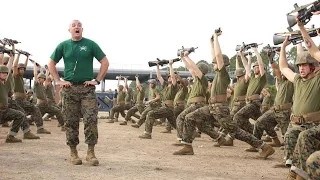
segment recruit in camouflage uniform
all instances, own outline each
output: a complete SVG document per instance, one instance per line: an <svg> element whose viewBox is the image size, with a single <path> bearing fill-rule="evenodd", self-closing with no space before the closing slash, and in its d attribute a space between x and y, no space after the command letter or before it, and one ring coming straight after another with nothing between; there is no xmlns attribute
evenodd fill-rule
<svg viewBox="0 0 320 180"><path fill-rule="evenodd" d="M295 148L292 162L291 171L293 171L301 176L306 179L310 178L307 172L310 165L313 169L316 168L316 163L315 165L308 163L308 159L311 155L313 153L320 150L320 125L317 126L309 129L300 133ZM319 163L320 162L318 159L318 166L317 168L320 168ZM319 169L317 170L320 171Z"/></svg>
<svg viewBox="0 0 320 180"><path fill-rule="evenodd" d="M135 105L127 111L127 113L125 117L125 121L119 124L122 125L127 125L127 122L132 119L131 118L132 116L138 117L139 120L141 118L137 116L135 116L136 112L139 112L141 115L145 108L145 107L144 103L143 103L145 95L145 91L141 84L140 85L139 77L137 76L135 76L136 82L136 87L137 95L135 103ZM133 121L132 121L133 123L135 122Z"/></svg>
<svg viewBox="0 0 320 180"><path fill-rule="evenodd" d="M56 116L59 123L61 127L61 131L65 131L64 122L64 120L60 109L52 105L52 103L48 102L51 100L47 98L45 88L43 83L44 83L46 79L46 75L42 73L39 73L38 75L38 67L39 67L41 71L41 67L35 64L34 67L34 87L36 95L37 100L37 104L36 105L40 110L41 114L47 114L45 113L51 114Z"/></svg>
<svg viewBox="0 0 320 180"><path fill-rule="evenodd" d="M123 85L120 85L120 82L122 77L120 76L118 76L118 90L117 101L116 99L117 104L112 107L110 111L110 119L105 122L110 123L118 122L118 118L117 116L116 119L114 117L116 113L117 115L118 116L120 115L117 113L121 113L122 116L125 117L125 111L124 113L125 107L125 101L126 93Z"/></svg>
<svg viewBox="0 0 320 180"><path fill-rule="evenodd" d="M236 138L249 144L257 148L261 148L262 152L260 153L260 157L266 158L274 153L275 151L272 147L266 144L262 141L256 138L251 134L239 128L235 122L231 118L229 108L227 102L227 98L226 94L228 86L230 82L229 74L226 69L226 66L230 64L229 59L226 55L223 55L221 51L219 42L217 37L222 33L214 33L214 40L211 44L214 68L215 72L215 77L212 83L211 92L211 96L209 102L210 103L209 107L210 113L214 118L214 120L217 120L222 127L233 135L232 138ZM195 128L195 124L198 118L194 117L192 118L186 118L185 125L184 134L182 143L185 144L184 148L178 151L174 152L174 155L190 155L194 154L192 146L192 135ZM220 146L227 142L222 135L216 135L217 142L216 146ZM259 56L256 48L254 50L258 56ZM262 61L261 57L257 58Z"/></svg>
<svg viewBox="0 0 320 180"><path fill-rule="evenodd" d="M28 55L24 63L19 63L20 53L18 53L14 63L13 73L14 81L14 99L24 110L26 114L27 115L31 115L32 120L34 120L37 127L37 133L40 134L51 134L51 132L43 128L43 121L41 113L38 107L31 103L26 99L26 95L25 93L23 76L27 66L29 57Z"/></svg>
<svg viewBox="0 0 320 180"><path fill-rule="evenodd" d="M278 124L281 130L282 135L284 136L290 121L290 116L292 103L292 99L294 91L293 83L289 81L286 77L282 75L277 65L270 56L269 58L270 63L274 73L275 73L277 79L276 82L277 92L275 97L274 106L270 110L266 111L263 115L259 117L254 126L254 131L253 133L259 140L262 136L264 130L270 136L273 142L271 146L280 148L281 144L274 129L277 124ZM294 71L294 68L290 66L290 70Z"/></svg>
<svg viewBox="0 0 320 180"><path fill-rule="evenodd" d="M5 57L3 63L4 65L8 67L8 69L10 72L5 83L7 92L8 92L8 108L20 111L21 112L25 115L25 113L23 109L16 101L12 99L12 97L14 90L14 81L13 76L11 71L13 62L13 55L11 59L9 62L9 57ZM26 117L25 117L21 125L21 130L22 130L24 134L23 138L26 139L40 139L40 137L33 134L30 129L29 123Z"/></svg>
<svg viewBox="0 0 320 180"><path fill-rule="evenodd" d="M48 65L51 74L54 78L55 82L63 88L62 91L63 98L62 99L62 113L65 120L66 138L67 145L70 146L70 155L72 164L77 165L82 164L82 160L79 158L76 146L79 144L79 124L80 118L83 114L84 133L85 135L85 142L88 146L86 160L93 166L100 164L98 160L95 156L94 148L98 141L98 117L98 105L95 90L95 86L100 84L100 81L103 80L108 70L109 62L106 56L97 43L89 39L82 37L83 28L82 27L82 23L78 20L74 20L70 23L69 30L72 39L65 40L58 45L51 56ZM61 80L56 69L56 64L63 58L64 62L64 81ZM98 60L100 64L100 70L96 78L94 80L93 67L93 62L94 58Z"/></svg>
<svg viewBox="0 0 320 180"><path fill-rule="evenodd" d="M197 66L188 56L189 52L185 51L182 59L185 65L191 74L194 80L193 79L193 84L188 99L187 103L187 107L179 114L176 120L177 138L177 142L172 145L178 146L182 146L183 145L181 142L183 138L184 125L186 117L189 113L193 112L197 109L203 107L205 104L205 99L207 90L208 82L207 77L206 79L205 75L208 71L208 66L203 63L199 63Z"/></svg>
<svg viewBox="0 0 320 180"><path fill-rule="evenodd" d="M176 74L176 76L178 79L177 83L179 88L178 91L175 96L174 101L174 113L175 117L179 117L178 116L185 108L185 100L188 93L188 87L187 89L188 83L187 79L183 78L183 80L179 74ZM168 122L167 121L166 128L163 132L162 130L161 133L171 133L172 125ZM176 120L175 123L176 125Z"/></svg>
<svg viewBox="0 0 320 180"><path fill-rule="evenodd" d="M269 90L266 88L264 88L261 93L261 95L263 99L261 105L261 109L260 107L261 114L263 114L269 110L270 109L271 97Z"/></svg>
<svg viewBox="0 0 320 180"><path fill-rule="evenodd" d="M147 102L146 103L145 102L146 106L142 113L141 114L140 118L136 124L131 125L132 127L137 128L138 128L146 121L147 115L150 111L155 109L161 106L161 102L160 91L157 89L156 84L156 80L154 79L150 79L149 82L149 93L150 95Z"/></svg>
<svg viewBox="0 0 320 180"><path fill-rule="evenodd" d="M171 125L172 127L176 128L176 118L174 114L174 99L178 89L177 87L176 78L172 67L173 61L174 60L170 60L169 62L169 66L170 74L167 81L165 81L161 75L159 67L159 64L157 64L157 77L164 90L163 95L162 101L162 106L154 109L148 112L146 119L145 130L144 134L140 135L139 138L146 139L151 139L152 129L153 129L153 125L156 119L161 118L166 118Z"/></svg>

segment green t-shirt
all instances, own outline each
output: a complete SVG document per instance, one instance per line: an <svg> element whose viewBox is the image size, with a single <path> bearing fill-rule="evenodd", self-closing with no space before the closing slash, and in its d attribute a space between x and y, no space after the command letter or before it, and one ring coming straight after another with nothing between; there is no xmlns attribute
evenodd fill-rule
<svg viewBox="0 0 320 180"><path fill-rule="evenodd" d="M214 97L220 95L225 95L229 84L230 83L230 79L229 74L227 71L225 66L223 66L221 70L215 70L215 75L214 79L212 83L211 92L211 97Z"/></svg>
<svg viewBox="0 0 320 180"><path fill-rule="evenodd" d="M48 99L47 98L45 93L45 89L43 84L37 83L39 82L34 81L34 88L36 95L37 99L44 100Z"/></svg>
<svg viewBox="0 0 320 180"><path fill-rule="evenodd" d="M175 96L174 101L174 102L181 101L185 101L186 97L188 93L188 88L185 86L181 86Z"/></svg>
<svg viewBox="0 0 320 180"><path fill-rule="evenodd" d="M319 91L320 87L320 74L318 71L315 76L312 78L304 81L298 73L294 78L294 87L293 106L292 110L293 114L294 114L298 116L303 115L308 113L320 111L320 95Z"/></svg>
<svg viewBox="0 0 320 180"><path fill-rule="evenodd" d="M247 97L249 97L255 94L260 94L265 85L267 81L266 75L265 72L263 76L261 76L255 77L254 73L251 77L247 91Z"/></svg>
<svg viewBox="0 0 320 180"><path fill-rule="evenodd" d="M292 100L294 91L294 87L293 83L288 80L285 80L282 78L278 80L279 84L278 83L278 88L275 99L274 105L280 105L290 103L292 103Z"/></svg>
<svg viewBox="0 0 320 180"><path fill-rule="evenodd" d="M246 82L245 78L242 79L237 81L236 85L235 83L234 92L234 97L232 98L236 98L240 96L245 96L247 92L248 84L249 86L249 81Z"/></svg>
<svg viewBox="0 0 320 180"><path fill-rule="evenodd" d="M9 73L7 80L5 84L7 89L7 92L9 92L13 93L14 91L14 81L13 74L11 73Z"/></svg>
<svg viewBox="0 0 320 180"><path fill-rule="evenodd" d="M126 93L123 91L119 91L118 94L117 98L117 102L125 101Z"/></svg>
<svg viewBox="0 0 320 180"><path fill-rule="evenodd" d="M164 87L162 93L163 97L162 99L163 101L170 100L174 100L176 94L178 89L176 84L174 87L171 83L170 85L166 82L165 84L164 82Z"/></svg>
<svg viewBox="0 0 320 180"><path fill-rule="evenodd" d="M53 101L55 101L55 94L53 85L48 85L46 89L45 87L45 91L47 98Z"/></svg>
<svg viewBox="0 0 320 180"><path fill-rule="evenodd" d="M151 88L150 91L151 93L150 94L149 101L155 98L156 98L156 94L160 94L160 93L159 89L155 88ZM155 102L153 103L160 103L161 100L160 99Z"/></svg>
<svg viewBox="0 0 320 180"><path fill-rule="evenodd" d="M270 106L271 100L271 96L264 96L263 98L262 105L266 105Z"/></svg>
<svg viewBox="0 0 320 180"><path fill-rule="evenodd" d="M7 105L8 103L8 92L5 84L0 83L0 104Z"/></svg>
<svg viewBox="0 0 320 180"><path fill-rule="evenodd" d="M204 98L206 97L208 82L207 78L203 75L201 79L200 78L196 76L194 80L194 82L192 86L191 91L189 95L189 96L188 100L189 99L196 97L204 97Z"/></svg>
<svg viewBox="0 0 320 180"><path fill-rule="evenodd" d="M126 92L125 95L125 102L127 103L131 103L132 95L132 93L130 93Z"/></svg>
<svg viewBox="0 0 320 180"><path fill-rule="evenodd" d="M24 87L24 83L23 76L18 75L14 77L14 86L15 84L14 88L14 92L23 93L25 93Z"/></svg>
<svg viewBox="0 0 320 180"><path fill-rule="evenodd" d="M137 90L138 92L137 91L137 96L136 101L143 101L145 96L145 89L144 91L143 87L141 91Z"/></svg>
<svg viewBox="0 0 320 180"><path fill-rule="evenodd" d="M105 56L104 52L100 48L95 42L87 38L83 38L79 41L72 41L71 39L64 41L58 45L52 54L51 59L58 63L62 57L64 61L64 79L67 81L77 82L82 81L93 80L93 58L95 58L99 61Z"/></svg>

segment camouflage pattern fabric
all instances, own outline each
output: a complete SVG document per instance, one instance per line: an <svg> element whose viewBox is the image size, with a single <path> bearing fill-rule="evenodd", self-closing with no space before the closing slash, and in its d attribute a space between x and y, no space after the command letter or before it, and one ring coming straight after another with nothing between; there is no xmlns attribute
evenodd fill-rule
<svg viewBox="0 0 320 180"><path fill-rule="evenodd" d="M156 108L148 112L146 119L145 129L145 133L147 134L151 134L152 133L153 125L156 119L163 118L165 119L166 118L171 125L172 126L175 128L176 128L176 123L175 121L176 119L174 115L174 108L172 107L168 107L165 105L161 106L163 107Z"/></svg>
<svg viewBox="0 0 320 180"><path fill-rule="evenodd" d="M21 112L25 115L25 112L23 108L14 100L10 97L8 97L8 108L20 111ZM30 130L29 122L27 121L26 117L25 117L21 125L21 128L24 133L29 132Z"/></svg>
<svg viewBox="0 0 320 180"><path fill-rule="evenodd" d="M311 154L307 160L306 164L307 168L307 172L309 176L310 179L315 180L320 180L320 151L317 151L312 154Z"/></svg>
<svg viewBox="0 0 320 180"><path fill-rule="evenodd" d="M183 105L175 105L174 107L174 111L173 109L175 117L178 117L181 112L185 109L185 106ZM171 130L172 127L169 121L167 121L166 126L166 130ZM175 126L174 126L176 129L176 120L175 122Z"/></svg>
<svg viewBox="0 0 320 180"><path fill-rule="evenodd" d="M24 113L17 110L15 110L10 108L6 108L4 109L0 109L0 124L6 123L7 122L13 120L12 126L11 126L10 130L9 135L16 136L23 122L24 120L25 122L25 117Z"/></svg>
<svg viewBox="0 0 320 180"><path fill-rule="evenodd" d="M146 107L141 114L141 116L137 123L136 124L140 126L146 121L147 114L152 110L156 109L158 106L149 105L147 106Z"/></svg>
<svg viewBox="0 0 320 180"><path fill-rule="evenodd" d="M122 116L125 117L125 111L124 113L125 109L125 105L124 104L120 104L118 105L113 106L113 107L110 112L110 119L114 119L115 114L116 114L116 118L120 117L118 116L120 115L115 113L121 113Z"/></svg>
<svg viewBox="0 0 320 180"><path fill-rule="evenodd" d="M51 114L56 116L58 121L61 126L65 125L64 124L64 120L60 109L47 103L39 103L36 105L40 110L41 114L47 114L45 113Z"/></svg>
<svg viewBox="0 0 320 180"><path fill-rule="evenodd" d="M136 112L139 112L141 115L145 108L145 105L141 104L137 104L131 108L127 111L127 113L125 117L125 121L129 121L131 117L135 115ZM142 117L138 118L139 119Z"/></svg>
<svg viewBox="0 0 320 180"><path fill-rule="evenodd" d="M252 102L247 104L242 108L234 115L233 120L237 123L240 128L250 133L253 133L253 125L250 123L249 118L251 118L255 120L261 116L261 112L260 109L261 103L259 102Z"/></svg>
<svg viewBox="0 0 320 180"><path fill-rule="evenodd" d="M31 115L32 119L33 120L34 120L38 130L43 128L43 122L42 115L39 108L37 107L33 104L26 100L17 98L15 100L24 110L26 114L27 115Z"/></svg>

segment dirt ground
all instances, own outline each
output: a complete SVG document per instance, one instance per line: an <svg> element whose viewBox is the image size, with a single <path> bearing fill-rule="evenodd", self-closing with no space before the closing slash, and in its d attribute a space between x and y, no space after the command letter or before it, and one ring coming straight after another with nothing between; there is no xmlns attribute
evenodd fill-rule
<svg viewBox="0 0 320 180"><path fill-rule="evenodd" d="M95 167L89 166L85 159L87 147L84 142L83 125L81 122L80 131L80 143L78 147L79 155L83 161L83 165L74 166L70 164L69 153L69 148L65 142L65 133L60 131L55 120L45 122L45 127L53 133L50 135L40 135L41 140L25 140L21 143L15 144L8 144L4 143L6 135L9 129L0 127L0 180L12 179L17 180L68 179L105 179L165 179L224 180L258 180L262 179L271 180L284 180L289 169L273 169L272 165L277 164L283 156L283 152L278 148L273 156L266 160L256 159L257 153L250 153L243 150L249 146L247 144L236 140L233 147L223 147L217 148L212 146L213 144L209 136L202 134L202 138L197 138L194 142L194 149L195 155L191 156L175 156L171 154L182 147L172 146L176 139L176 132L174 129L171 134L166 134L158 133L165 128L161 126L155 126L152 139L139 139L138 136L144 132L144 124L140 129L132 128L130 123L126 126L121 126L117 123L110 124L106 123L104 119L99 119L99 141L96 147L96 155L101 164ZM31 126L32 132L36 132L36 126ZM19 132L17 138L22 138L22 132Z"/></svg>

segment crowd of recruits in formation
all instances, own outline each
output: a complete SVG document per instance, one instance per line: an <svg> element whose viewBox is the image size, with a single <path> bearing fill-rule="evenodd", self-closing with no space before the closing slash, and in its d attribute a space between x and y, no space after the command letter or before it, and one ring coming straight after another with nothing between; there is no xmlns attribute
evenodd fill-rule
<svg viewBox="0 0 320 180"><path fill-rule="evenodd" d="M278 66L268 54L271 66L276 77L276 87L277 91L273 106L269 109L270 93L265 87L267 81L264 64L257 48L252 48L258 60L253 65L253 71L251 75L251 54L246 58L241 50L236 59L236 72L237 82L230 86L230 78L226 68L230 64L228 56L222 54L218 38L221 33L216 33L211 44L213 69L216 73L212 82L208 81L205 75L209 68L204 62L197 65L188 57L189 53L185 52L182 60L192 75L193 79L192 86L190 81L181 78L172 68L173 60L169 64L170 74L166 80L161 76L159 66L157 66L157 78L161 85L160 91L156 86L157 82L155 79L149 80L150 96L147 102L143 102L145 93L137 76L136 81L137 94L135 106L130 108L130 96L131 92L125 82L125 88L118 84L118 91L117 104L111 109L110 118L107 122L112 123L118 120L118 114L114 119L114 115L120 113L126 120L119 125L126 125L137 111L141 114L138 121L130 126L138 128L145 122L145 132L138 138L147 139L152 139L152 128L157 119L167 118L167 127L163 133L170 133L172 128L177 129L177 142L172 145L184 147L172 154L177 155L194 155L192 143L196 136L196 130L205 133L216 140L215 147L226 146L233 146L233 140L237 139L247 143L251 146L245 151L258 153L261 148L260 157L266 158L275 152L274 147L279 147L283 145L280 141L275 130L278 125L284 140L284 161L274 167L290 168L288 179L320 179L319 169L320 129L319 125L320 119L319 89L320 83L319 63L320 59L312 49L316 47L307 33L303 33L309 52L304 51L302 44L297 44L297 57L295 64L299 70L299 74L295 73L295 68L287 64L286 53L286 47L289 43L287 39L282 45L281 52L277 52L280 57ZM268 144L261 140L264 130L271 139L272 143ZM228 103L231 91L233 95L232 102ZM256 121L254 125L249 122L250 118ZM302 32L306 32L303 26L299 23ZM240 58L244 68L239 67ZM261 104L261 93L264 97ZM129 110L125 115L124 110Z"/></svg>
<svg viewBox="0 0 320 180"><path fill-rule="evenodd" d="M0 110L1 117L0 122L3 127L9 126L7 122L13 120L10 126L10 131L6 138L5 143L11 143L22 142L22 140L15 137L20 127L23 132L23 139L40 139L40 137L32 133L29 126L35 123L37 127L37 134L50 134L52 133L44 128L43 120L53 116L57 118L62 131L64 131L64 121L61 112L61 102L59 106L55 102L54 88L48 70L45 70L38 65L34 65L34 88L37 100L36 104L30 99L33 95L33 91L31 89L27 90L24 87L25 84L23 78L28 62L28 55L24 63L18 63L21 55L19 52L16 57L16 59L14 54L7 54L10 56L5 56L4 54L0 54L0 95L0 104L1 112ZM15 53L15 46L13 43L12 48L12 52ZM42 118L45 114L50 116ZM31 114L31 119L26 117Z"/></svg>

